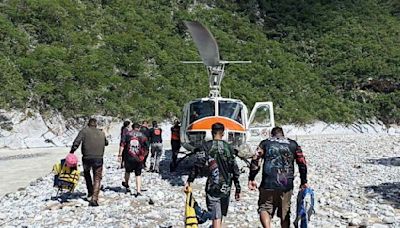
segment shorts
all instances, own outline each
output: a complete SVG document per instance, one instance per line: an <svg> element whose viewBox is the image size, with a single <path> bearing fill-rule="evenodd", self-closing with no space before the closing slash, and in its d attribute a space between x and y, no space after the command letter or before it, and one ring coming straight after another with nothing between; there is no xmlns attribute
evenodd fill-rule
<svg viewBox="0 0 400 228"><path fill-rule="evenodd" d="M211 217L210 219L213 220L218 219L222 219L222 217L227 215L228 208L229 204L229 197L221 197L223 198L218 197L214 197L207 194L206 199L207 208L209 213L210 213Z"/></svg>
<svg viewBox="0 0 400 228"><path fill-rule="evenodd" d="M270 214L271 218L274 216L276 209L278 210L277 214L279 218L284 219L287 217L285 216L290 216L290 210L291 202L292 190L287 191L275 190L259 188L259 192L260 192L259 196L258 205L258 211L260 214L263 210L264 211L268 212Z"/></svg>
<svg viewBox="0 0 400 228"><path fill-rule="evenodd" d="M137 160L128 156L127 156L124 162L125 167L125 171L128 173L135 172L135 176L140 176L142 172L143 164Z"/></svg>

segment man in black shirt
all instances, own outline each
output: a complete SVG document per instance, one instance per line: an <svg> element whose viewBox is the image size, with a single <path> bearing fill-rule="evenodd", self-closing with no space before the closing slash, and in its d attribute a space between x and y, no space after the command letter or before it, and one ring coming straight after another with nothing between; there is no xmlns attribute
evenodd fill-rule
<svg viewBox="0 0 400 228"><path fill-rule="evenodd" d="M306 161L300 146L293 140L284 137L283 129L279 126L272 129L270 138L262 141L257 149L257 153L251 162L248 186L250 190L257 190L257 184L255 178L261 167L261 159L265 160L262 167L262 180L259 189L258 211L260 215L260 220L264 228L271 228L271 220L277 208L278 212L278 216L281 220L281 228L289 228L290 224L290 208L294 177L294 160L298 165L301 181L301 188L307 188L307 170Z"/></svg>
<svg viewBox="0 0 400 228"><path fill-rule="evenodd" d="M162 130L158 125L156 121L151 122L153 126L150 130L149 133L151 149L151 154L150 171L159 173L159 165L163 150L162 137Z"/></svg>
<svg viewBox="0 0 400 228"><path fill-rule="evenodd" d="M125 166L125 181L122 182L122 186L126 187L127 192L130 192L129 181L130 177L130 173L134 171L136 178L136 192L137 190L136 196L141 195L141 176L144 159L148 152L146 149L147 139L144 134L139 131L140 127L139 123L133 123L133 130L128 133L120 143L120 148L118 156L119 160L124 156Z"/></svg>

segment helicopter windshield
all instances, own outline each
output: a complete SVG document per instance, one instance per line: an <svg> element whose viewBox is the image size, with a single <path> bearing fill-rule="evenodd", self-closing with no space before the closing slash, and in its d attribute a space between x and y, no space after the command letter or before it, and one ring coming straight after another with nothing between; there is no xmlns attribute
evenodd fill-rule
<svg viewBox="0 0 400 228"><path fill-rule="evenodd" d="M222 116L227 117L236 121L240 123L242 123L242 111L243 107L240 103L232 101L219 101L219 116Z"/></svg>
<svg viewBox="0 0 400 228"><path fill-rule="evenodd" d="M210 116L214 116L215 114L215 105L214 101L210 100L206 100L208 101L197 101L190 104L190 123L191 123L199 119Z"/></svg>

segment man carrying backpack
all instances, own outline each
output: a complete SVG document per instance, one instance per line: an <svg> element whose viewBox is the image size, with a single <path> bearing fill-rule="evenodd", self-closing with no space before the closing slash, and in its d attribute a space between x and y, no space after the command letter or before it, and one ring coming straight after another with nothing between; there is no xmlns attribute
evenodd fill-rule
<svg viewBox="0 0 400 228"><path fill-rule="evenodd" d="M92 118L88 121L88 126L79 132L76 138L73 143L70 153L74 153L82 142L82 158L84 173L85 180L88 192L88 197L92 197L89 203L89 206L98 206L98 197L100 189L102 176L103 164L103 160L104 150L108 143L104 132L97 128L97 123L96 119ZM93 170L93 179L90 172L90 171Z"/></svg>
<svg viewBox="0 0 400 228"><path fill-rule="evenodd" d="M288 228L290 225L290 208L294 177L294 160L296 160L300 174L301 184L301 188L307 188L307 170L306 161L300 146L293 140L284 137L284 133L282 127L274 127L271 132L271 138L262 141L257 149L257 153L251 162L248 186L250 190L257 190L257 184L254 180L260 169L261 163L260 159L264 159L262 174L262 180L259 189L258 211L260 215L260 220L264 228L271 228L271 220L277 208L278 216L281 220L281 228Z"/></svg>
<svg viewBox="0 0 400 228"><path fill-rule="evenodd" d="M152 122L153 127L151 128L149 133L150 137L151 150L151 154L150 171L159 173L159 165L162 154L163 149L162 140L162 130L158 125L156 121Z"/></svg>
<svg viewBox="0 0 400 228"><path fill-rule="evenodd" d="M119 162L124 155L125 169L125 176L122 185L126 188L127 192L130 192L129 180L130 178L130 173L134 171L136 178L136 192L137 190L136 196L141 196L141 174L145 157L147 154L146 145L147 139L144 134L140 132L140 125L137 123L133 123L133 130L128 133L122 141L120 147L118 158Z"/></svg>
<svg viewBox="0 0 400 228"><path fill-rule="evenodd" d="M211 215L212 223L212 228L220 228L222 225L222 218L227 215L232 182L233 181L235 185L235 199L239 201L241 189L239 179L240 172L234 157L234 152L232 147L226 142L222 140L224 133L224 125L220 123L216 123L212 125L212 132L213 140L206 142L198 151L198 157L189 175L184 191L187 192L191 184L200 172L206 168L208 176L206 186L206 201L208 210Z"/></svg>

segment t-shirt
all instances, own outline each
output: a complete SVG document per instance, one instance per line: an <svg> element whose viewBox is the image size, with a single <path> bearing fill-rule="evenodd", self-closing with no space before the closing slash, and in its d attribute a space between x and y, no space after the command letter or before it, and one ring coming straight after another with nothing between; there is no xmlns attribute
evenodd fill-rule
<svg viewBox="0 0 400 228"><path fill-rule="evenodd" d="M156 128L151 128L150 131L150 143L162 143L162 129L158 127L154 127Z"/></svg>
<svg viewBox="0 0 400 228"><path fill-rule="evenodd" d="M171 140L176 141L180 141L180 126L175 126L171 127Z"/></svg>
<svg viewBox="0 0 400 228"><path fill-rule="evenodd" d="M147 139L144 135L144 134L139 131L131 130L125 137L121 145L124 147L124 156L128 156L132 158L134 158L140 161L143 161L148 152L147 153L146 145Z"/></svg>

